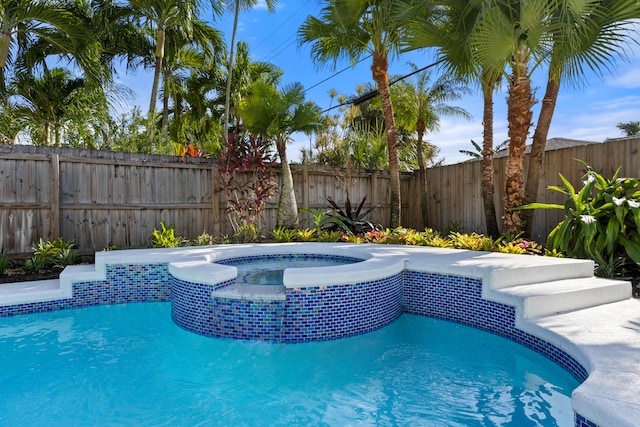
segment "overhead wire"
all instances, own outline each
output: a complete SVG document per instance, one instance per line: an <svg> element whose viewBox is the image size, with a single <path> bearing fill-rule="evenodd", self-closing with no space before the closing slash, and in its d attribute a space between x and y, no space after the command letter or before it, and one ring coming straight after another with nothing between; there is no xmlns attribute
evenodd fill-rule
<svg viewBox="0 0 640 427"><path fill-rule="evenodd" d="M256 50L261 46L277 32L288 23L288 22L292 17L296 15L302 10L306 8L307 4L311 3L312 0L308 0L302 4L298 9L291 14L277 27L269 34L256 46L253 48Z"/></svg>
<svg viewBox="0 0 640 427"><path fill-rule="evenodd" d="M356 98L346 101L338 105L330 107L322 111L322 115L323 114L336 108L348 105L352 105L356 106L362 103L372 99L379 95L378 88ZM444 61L442 59L419 69L417 69L390 82L389 87L409 77L433 67Z"/></svg>

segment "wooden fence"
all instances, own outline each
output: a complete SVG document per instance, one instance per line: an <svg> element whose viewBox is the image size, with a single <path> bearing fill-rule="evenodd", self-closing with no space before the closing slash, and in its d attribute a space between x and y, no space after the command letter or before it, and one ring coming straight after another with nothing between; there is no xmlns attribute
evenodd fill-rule
<svg viewBox="0 0 640 427"><path fill-rule="evenodd" d="M221 185L217 162L211 160L152 155L107 152L64 148L0 145L0 248L5 254L19 256L27 255L40 238L47 240L59 237L75 241L81 253L92 253L114 245L123 248L147 247L154 228L160 228L160 221L175 227L177 234L192 239L205 231L215 235L231 235L233 231L225 211L227 199L216 189ZM354 203L367 196L366 206L381 205L371 215L371 220L385 224L389 212L388 173L340 170L293 165L293 176L299 209L327 209L327 195L343 205L347 192ZM277 194L267 204L262 225L267 232L275 227L277 216ZM406 173L402 178L403 191L409 191L414 177ZM303 220L310 215L300 214ZM279 170L275 169L277 181Z"/></svg>
<svg viewBox="0 0 640 427"><path fill-rule="evenodd" d="M226 200L218 190L220 177L216 161L186 158L183 162L179 157L120 153L60 148L0 145L0 248L5 254L17 256L28 254L40 238L47 240L59 237L76 241L81 253L89 254L114 244L122 248L148 247L153 229L163 222L174 226L178 234L191 239L205 231L215 235L233 233L225 211ZM299 209L327 209L327 195L343 205L347 194L354 204L367 197L366 206L379 205L368 219L387 226L389 215L388 172L349 171L293 164L293 180ZM438 230L457 225L464 232L485 232L480 187L481 166L479 160L428 169L429 226ZM584 172L574 158L582 159L608 177L621 165L624 176L640 176L639 137L547 152L538 201L564 203L563 196L545 189L547 185L559 185L558 172L563 173L574 185L579 185ZM423 228L420 212L418 175L402 174L402 225L418 229ZM534 233L541 242L562 217L558 211L537 211L535 219ZM496 203L499 217L502 209L503 172L506 159L495 159ZM267 204L262 225L267 232L275 227L277 215L277 195ZM302 226L310 225L303 221L309 215L301 214Z"/></svg>
<svg viewBox="0 0 640 427"><path fill-rule="evenodd" d="M606 177L611 177L618 167L622 167L621 176L640 177L639 137L611 140L604 143L589 144L554 150L546 152L537 199L538 202L564 204L566 197L558 192L547 190L548 185L563 186L558 174L562 173L575 187L580 188L585 169L574 159L582 160ZM481 175L481 160L476 160L453 165L428 169L429 217L431 227L442 231L450 225L460 226L460 231L486 233L480 185ZM562 210L537 210L534 217L533 238L540 242L545 242L548 234L563 218ZM507 158L503 157L494 159L495 203L499 219L503 213L504 173ZM528 156L525 156L525 168L528 164Z"/></svg>

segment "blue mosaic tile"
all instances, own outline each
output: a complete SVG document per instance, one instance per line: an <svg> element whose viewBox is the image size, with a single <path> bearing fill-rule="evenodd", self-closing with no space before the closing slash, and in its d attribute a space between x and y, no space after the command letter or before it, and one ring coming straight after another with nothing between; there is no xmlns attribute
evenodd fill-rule
<svg viewBox="0 0 640 427"><path fill-rule="evenodd" d="M429 273L405 271L404 280L404 312L428 316L476 327L496 334L512 340L543 355L561 366L581 382L587 378L587 372L576 360L565 352L539 338L515 328L515 307L481 299L482 284L479 279L468 278Z"/></svg>
<svg viewBox="0 0 640 427"><path fill-rule="evenodd" d="M575 427L599 427L598 425L588 420L582 416L576 413L575 414Z"/></svg>
<svg viewBox="0 0 640 427"><path fill-rule="evenodd" d="M19 315L106 304L115 304L133 302L158 302L170 300L170 277L167 264L129 264L125 265L106 265L106 280L102 281L84 282L73 283L72 287L73 291L72 298L51 301L20 304L0 307L0 317Z"/></svg>

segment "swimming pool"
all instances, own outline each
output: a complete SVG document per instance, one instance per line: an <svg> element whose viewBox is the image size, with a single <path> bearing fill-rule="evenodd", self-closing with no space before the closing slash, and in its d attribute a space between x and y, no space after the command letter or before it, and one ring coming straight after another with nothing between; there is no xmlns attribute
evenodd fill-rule
<svg viewBox="0 0 640 427"><path fill-rule="evenodd" d="M292 345L264 342L206 338L181 330L170 321L170 303L146 303L92 307L8 318L0 323L0 387L3 391L0 401L0 424L61 426L78 425L248 425L342 425L541 426L572 425L570 393L579 383L557 365L538 354L498 336L450 322L406 314L382 329L347 339Z"/></svg>
<svg viewBox="0 0 640 427"><path fill-rule="evenodd" d="M18 315L99 305L138 302L170 302L173 319L181 326L198 334L271 341L271 344L308 343L365 334L383 328L407 313L447 320L492 332L522 345L548 358L563 368L582 384L573 392L572 403L576 427L599 425L603 427L635 426L640 416L637 394L640 389L640 377L634 368L640 346L636 336L638 301L631 299L631 288L627 283L593 277L593 263L588 261L391 245L355 245L343 243L236 245L190 248L131 250L97 253L95 265L72 266L64 270L59 281L33 284L27 283L0 286L0 318ZM331 267L285 269L282 286L256 286L248 290L234 288L237 270L233 267L216 264L218 260L242 256L293 253L351 256L364 259L361 263ZM187 315L190 324L180 324L180 315Z"/></svg>

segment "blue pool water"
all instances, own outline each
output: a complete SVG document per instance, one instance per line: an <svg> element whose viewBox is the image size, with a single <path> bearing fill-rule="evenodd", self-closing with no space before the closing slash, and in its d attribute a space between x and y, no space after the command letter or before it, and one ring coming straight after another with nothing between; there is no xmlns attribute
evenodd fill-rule
<svg viewBox="0 0 640 427"><path fill-rule="evenodd" d="M235 258L218 261L215 263L226 265L235 266L237 269L237 274L236 283L258 285L283 285L283 275L285 268L328 267L355 263L363 261L357 258L341 256L298 254L289 254L285 255L265 255Z"/></svg>
<svg viewBox="0 0 640 427"><path fill-rule="evenodd" d="M468 327L439 320L405 314L390 325L372 333L341 340L292 345L207 338L184 331L171 322L170 303L145 303L101 306L0 319L0 425L22 426L121 425L144 426L260 426L323 425L331 426L364 425L393 426L573 426L570 392L579 384L561 368L541 356L503 338Z"/></svg>

